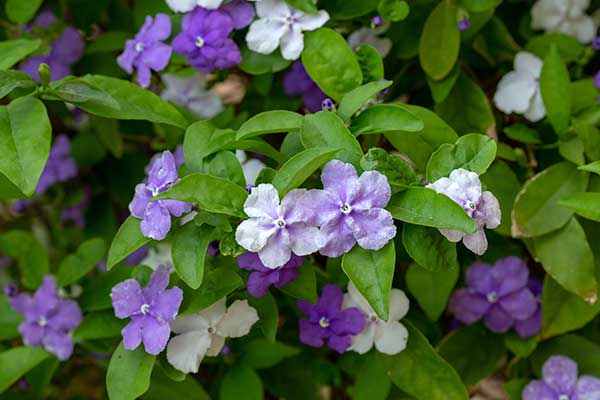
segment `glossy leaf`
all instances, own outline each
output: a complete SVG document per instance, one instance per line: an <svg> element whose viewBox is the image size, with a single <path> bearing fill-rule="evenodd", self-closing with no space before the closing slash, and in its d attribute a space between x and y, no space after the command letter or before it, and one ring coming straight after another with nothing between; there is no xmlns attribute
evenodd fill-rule
<svg viewBox="0 0 600 400"><path fill-rule="evenodd" d="M505 163L501 161L496 161L490 166L485 174L480 177L481 181L485 188L491 192L498 200L501 210L501 224L495 230L495 232L506 236L511 236L511 214L515 199L521 188L521 184L518 179L514 171Z"/></svg>
<svg viewBox="0 0 600 400"><path fill-rule="evenodd" d="M41 284L45 275L49 274L49 258L47 250L44 247L31 233L18 230L13 230L0 235L0 253L9 257L16 258L18 262L21 275L21 281L24 286L29 289L37 289Z"/></svg>
<svg viewBox="0 0 600 400"><path fill-rule="evenodd" d="M15 347L0 353L0 364L2 367L0 370L0 393L4 392L8 388L27 372L43 361L51 356L51 354L40 348L28 347Z"/></svg>
<svg viewBox="0 0 600 400"><path fill-rule="evenodd" d="M370 149L366 155L361 159L360 164L365 171L375 170L385 175L391 187L393 193L404 190L417 181L416 175L413 169L405 160L398 156L389 154L385 150L375 147Z"/></svg>
<svg viewBox="0 0 600 400"><path fill-rule="evenodd" d="M561 200L560 204L571 209L577 214L589 219L600 222L600 193L578 193Z"/></svg>
<svg viewBox="0 0 600 400"><path fill-rule="evenodd" d="M424 127L423 121L417 116L412 113L403 105L392 104L384 104L371 107L359 114L352 122L350 129L355 136L368 134L385 133L394 131L415 132L421 131Z"/></svg>
<svg viewBox="0 0 600 400"><path fill-rule="evenodd" d="M342 98L336 112L341 119L345 122L347 121L364 106L366 102L391 85L393 81L386 81L372 82L367 83L345 94Z"/></svg>
<svg viewBox="0 0 600 400"><path fill-rule="evenodd" d="M240 399L255 400L262 400L264 397L263 391L264 391L260 378L253 369L244 364L238 364L228 369L221 382L219 393L219 398L222 400L236 400Z"/></svg>
<svg viewBox="0 0 600 400"><path fill-rule="evenodd" d="M38 49L41 43L41 40L21 39L16 39L12 40L8 40L0 42L0 54L2 54L2 59L0 59L0 70L7 70L26 57Z"/></svg>
<svg viewBox="0 0 600 400"><path fill-rule="evenodd" d="M303 120L302 116L294 112L281 110L274 111L267 111L254 116L244 123L237 132L236 139L240 139L258 136L273 133L284 133L298 130L302 127Z"/></svg>
<svg viewBox="0 0 600 400"><path fill-rule="evenodd" d="M460 46L460 36L457 27L457 7L452 3L443 1L439 3L433 11L425 23L419 46L419 57L420 63L425 72L435 80L443 79L452 69L458 57Z"/></svg>
<svg viewBox="0 0 600 400"><path fill-rule="evenodd" d="M140 226L141 221L133 216L129 216L120 227L115 236L108 251L107 262L107 270L109 270L123 260L130 254L151 240L150 238L143 236Z"/></svg>
<svg viewBox="0 0 600 400"><path fill-rule="evenodd" d="M74 283L85 275L95 267L101 261L105 259L106 255L106 244L102 238L94 238L86 241L79 246L76 252L65 257L60 263L57 275L57 282L59 286L66 286Z"/></svg>
<svg viewBox="0 0 600 400"><path fill-rule="evenodd" d="M215 232L215 228L206 225L198 227L193 223L188 223L178 230L173 239L172 251L173 263L176 271L180 278L189 286L193 289L198 289L202 283L204 277L205 267L205 260L210 242L216 238Z"/></svg>
<svg viewBox="0 0 600 400"><path fill-rule="evenodd" d="M305 263L301 268L300 266L298 276L290 283L280 288L281 291L293 297L306 300L314 304L317 300L317 286L315 272L315 267L309 263Z"/></svg>
<svg viewBox="0 0 600 400"><path fill-rule="evenodd" d="M189 315L195 313L208 307L241 286L243 282L239 275L230 268L221 267L210 271L206 271L202 284L197 291L194 292L192 297L188 297L184 298L185 302L181 309L180 315Z"/></svg>
<svg viewBox="0 0 600 400"><path fill-rule="evenodd" d="M569 126L569 120L571 111L570 94L570 82L569 73L565 64L561 58L556 46L552 45L544 60L540 78L540 89L544 104L546 109L547 117L556 132L559 136L563 135Z"/></svg>
<svg viewBox="0 0 600 400"><path fill-rule="evenodd" d="M405 277L407 286L409 291L416 299L419 305L430 320L435 321L440 317L446 308L450 296L459 276L460 270L457 266L445 269L428 270L414 263L410 265Z"/></svg>
<svg viewBox="0 0 600 400"><path fill-rule="evenodd" d="M7 71L0 71L0 99L10 94L14 90L19 88L22 89L32 89L37 86L36 82L28 75L23 72L11 70Z"/></svg>
<svg viewBox="0 0 600 400"><path fill-rule="evenodd" d="M146 353L141 345L132 351L124 349L122 342L114 352L109 363L106 378L106 384L108 395L111 400L133 400L144 394L148 389L150 385L150 378L155 361L155 356Z"/></svg>
<svg viewBox="0 0 600 400"><path fill-rule="evenodd" d="M382 58L376 48L368 44L362 44L355 50L355 56L359 64L363 78L363 83L378 82L384 78L384 66Z"/></svg>
<svg viewBox="0 0 600 400"><path fill-rule="evenodd" d="M432 271L458 269L458 264L456 252L456 244L449 241L436 229L418 225L408 224L404 224L402 236L402 242L407 252L412 259L423 268Z"/></svg>

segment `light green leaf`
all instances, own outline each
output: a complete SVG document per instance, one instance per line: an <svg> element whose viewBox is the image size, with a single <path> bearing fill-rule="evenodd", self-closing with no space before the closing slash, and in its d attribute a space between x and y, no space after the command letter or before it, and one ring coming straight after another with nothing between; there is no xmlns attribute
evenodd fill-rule
<svg viewBox="0 0 600 400"><path fill-rule="evenodd" d="M73 333L73 341L78 342L85 340L92 340L112 338L116 338L121 336L121 331L129 321L125 320L121 320L115 317L113 309L105 311L90 313L86 315L81 323Z"/></svg>
<svg viewBox="0 0 600 400"><path fill-rule="evenodd" d="M589 164L583 165L578 167L579 170L587 171L592 172L596 174L600 175L600 161L596 161Z"/></svg>
<svg viewBox="0 0 600 400"><path fill-rule="evenodd" d="M509 331L504 337L504 343L507 349L516 355L520 357L525 358L529 357L536 348L540 340L538 336L532 336L526 339L522 338L514 331Z"/></svg>
<svg viewBox="0 0 600 400"><path fill-rule="evenodd" d="M113 354L109 363L106 378L106 383L108 395L111 400L133 400L144 394L148 389L150 385L150 378L155 361L155 357L145 352L143 346L138 346L134 351L126 350L121 342Z"/></svg>
<svg viewBox="0 0 600 400"><path fill-rule="evenodd" d="M23 316L17 312L13 310L10 304L7 296L0 296L0 340L5 340L14 338L19 337L18 326L23 321Z"/></svg>
<svg viewBox="0 0 600 400"><path fill-rule="evenodd" d="M490 166L485 174L480 177L481 181L487 190L491 191L498 200L501 210L501 224L494 231L506 236L511 236L511 214L515 199L521 188L521 184L518 179L514 171L505 163L501 161L496 161Z"/></svg>
<svg viewBox="0 0 600 400"><path fill-rule="evenodd" d="M79 246L76 252L65 257L60 263L57 275L57 281L59 286L67 286L74 283L85 275L91 270L101 261L105 259L106 253L106 244L104 240L100 238L94 238L86 241Z"/></svg>
<svg viewBox="0 0 600 400"><path fill-rule="evenodd" d="M391 389L391 382L381 357L378 352L369 352L366 356L364 361L358 371L354 387L352 393L352 400L383 400L387 399Z"/></svg>
<svg viewBox="0 0 600 400"><path fill-rule="evenodd" d="M582 57L585 47L573 36L560 33L549 33L551 34L536 35L532 36L531 40L525 45L525 50L537 55L539 58L544 59L549 52L552 46L556 46L561 58L567 63L578 61Z"/></svg>
<svg viewBox="0 0 600 400"><path fill-rule="evenodd" d="M355 136L368 134L383 133L398 131L411 132L419 132L424 128L424 124L422 120L403 105L393 104L381 104L369 108L358 115L352 122L350 129Z"/></svg>
<svg viewBox="0 0 600 400"><path fill-rule="evenodd" d="M381 16L386 20L395 22L400 21L406 18L409 14L410 8L407 2L403 0L380 0L378 7L378 11Z"/></svg>
<svg viewBox="0 0 600 400"><path fill-rule="evenodd" d="M417 181L416 175L413 169L405 160L398 156L388 153L384 150L373 146L368 152L360 161L360 166L366 171L370 171L375 170L385 175L391 187L393 193L404 190Z"/></svg>
<svg viewBox="0 0 600 400"><path fill-rule="evenodd" d="M555 45L551 45L549 52L545 56L540 78L540 90L546 110L548 119L556 132L560 137L564 134L569 126L569 120L571 111L570 92L570 82L569 73Z"/></svg>
<svg viewBox="0 0 600 400"><path fill-rule="evenodd" d="M207 254L209 243L217 238L215 228L205 225L201 226L197 226L193 223L188 223L182 227L175 233L172 246L172 256L175 269L180 278L189 286L193 289L198 289L202 283L204 277L205 267L205 258Z"/></svg>
<svg viewBox="0 0 600 400"><path fill-rule="evenodd" d="M270 54L266 55L254 52L250 50L245 46L241 46L241 50L242 60L238 67L245 72L252 75L259 75L278 72L286 68L290 64L290 60L284 60L279 51L275 51Z"/></svg>
<svg viewBox="0 0 600 400"><path fill-rule="evenodd" d="M234 290L243 285L243 281L237 273L230 268L219 267L210 271L206 271L202 284L199 289L194 292L192 297L184 297L184 304L180 309L185 311L179 313L183 316L195 313L208 307L226 296Z"/></svg>
<svg viewBox="0 0 600 400"><path fill-rule="evenodd" d="M382 58L376 48L368 44L362 44L355 50L355 56L359 64L363 78L363 83L374 82L380 82L384 77L384 66Z"/></svg>
<svg viewBox="0 0 600 400"><path fill-rule="evenodd" d="M578 193L561 200L559 204L563 206L571 209L576 213L584 217L595 221L600 222L600 193Z"/></svg>
<svg viewBox="0 0 600 400"><path fill-rule="evenodd" d="M295 8L310 14L315 13L317 12L317 8L312 0L285 0L289 5Z"/></svg>
<svg viewBox="0 0 600 400"><path fill-rule="evenodd" d="M430 320L435 321L441 316L445 309L453 289L458 279L460 270L457 266L446 269L428 270L413 262L406 273L406 283L409 291L416 299L418 303Z"/></svg>
<svg viewBox="0 0 600 400"><path fill-rule="evenodd" d="M444 1L439 3L430 15L425 24L421 37L419 48L419 57L420 63L424 71L435 80L441 80L450 72L455 64L458 57L460 46L460 35L457 26L457 9L456 4Z"/></svg>
<svg viewBox="0 0 600 400"><path fill-rule="evenodd" d="M236 136L236 139L242 139L273 133L285 133L298 130L302 127L303 117L299 114L294 112L282 110L277 110L273 111L267 111L254 116L244 123L239 129Z"/></svg>
<svg viewBox="0 0 600 400"><path fill-rule="evenodd" d="M209 175L224 178L242 187L245 187L246 181L241 163L234 153L230 151L223 150L216 153L212 159L208 164L207 171Z"/></svg>
<svg viewBox="0 0 600 400"><path fill-rule="evenodd" d="M0 235L0 253L6 256L17 258L21 274L21 280L24 286L29 289L37 289L41 284L45 275L49 274L49 267L48 252L32 234L28 232L17 230L13 230Z"/></svg>
<svg viewBox="0 0 600 400"><path fill-rule="evenodd" d="M16 39L12 40L8 40L0 42L0 54L2 54L2 59L0 59L0 70L7 70L26 57L38 49L41 43L41 40L21 39Z"/></svg>
<svg viewBox="0 0 600 400"><path fill-rule="evenodd" d="M514 124L504 128L504 132L506 136L513 140L518 141L522 143L529 144L540 144L541 142L540 136L538 132L524 124Z"/></svg>
<svg viewBox="0 0 600 400"><path fill-rule="evenodd" d="M468 11L476 13L486 11L494 8L498 6L503 0L460 0L460 4L465 7Z"/></svg>
<svg viewBox="0 0 600 400"><path fill-rule="evenodd" d="M5 7L6 14L12 22L24 24L30 21L36 13L44 0L7 0Z"/></svg>
<svg viewBox="0 0 600 400"><path fill-rule="evenodd" d="M113 240L107 256L107 270L109 270L124 259L130 254L151 240L150 238L143 236L140 226L141 221L133 216L129 216L120 227Z"/></svg>
<svg viewBox="0 0 600 400"><path fill-rule="evenodd" d="M454 86L460 74L461 69L457 63L446 77L441 80L433 80L430 76L426 76L426 79L431 91L432 96L436 104L444 101L450 93Z"/></svg>
<svg viewBox="0 0 600 400"><path fill-rule="evenodd" d="M363 107L367 101L375 96L380 92L391 85L393 81L389 81L374 82L370 82L350 91L343 96L337 109L338 116L345 122L346 122L357 112Z"/></svg>
<svg viewBox="0 0 600 400"><path fill-rule="evenodd" d="M404 224L402 236L402 242L409 256L420 266L428 270L433 271L454 269L458 269L458 264L456 250L456 244L450 242L445 238L441 234L437 229L411 224Z"/></svg>
<svg viewBox="0 0 600 400"><path fill-rule="evenodd" d="M183 399L187 398L195 400L212 400L206 392L197 379L191 376L183 375L183 379L176 382L168 376L164 369L157 369L153 371L150 387L143 397L144 400L152 400L179 399ZM159 364L162 368L163 363Z"/></svg>
<svg viewBox="0 0 600 400"><path fill-rule="evenodd" d="M0 393L4 392L8 388L27 372L52 355L43 349L31 347L15 347L0 353L0 364L2 367L0 370Z"/></svg>
<svg viewBox="0 0 600 400"><path fill-rule="evenodd" d="M14 90L18 88L24 89L29 88L33 89L37 86L36 82L28 75L24 72L12 70L4 71L0 71L0 99L10 94Z"/></svg>

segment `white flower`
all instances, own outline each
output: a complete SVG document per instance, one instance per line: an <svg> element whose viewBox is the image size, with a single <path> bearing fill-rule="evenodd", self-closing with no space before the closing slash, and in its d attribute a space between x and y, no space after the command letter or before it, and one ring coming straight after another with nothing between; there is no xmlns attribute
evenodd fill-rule
<svg viewBox="0 0 600 400"><path fill-rule="evenodd" d="M323 26L330 18L326 11L321 10L316 14L306 14L290 6L283 0L264 0L256 4L256 11L259 19L253 22L246 36L248 47L253 51L263 54L271 54L277 47L281 46L281 55L288 60L295 60L299 58L304 46L303 31L311 31Z"/></svg>
<svg viewBox="0 0 600 400"><path fill-rule="evenodd" d="M144 265L149 267L153 270L155 270L161 265L166 267L172 272L174 271L173 267L174 265L173 260L171 254L171 244L167 243L160 243L154 248L150 248L145 258L140 261L139 265Z"/></svg>
<svg viewBox="0 0 600 400"><path fill-rule="evenodd" d="M388 55L391 49L392 45L391 39L383 37L378 37L379 33L375 30L363 27L349 34L347 41L350 47L355 51L360 45L367 44L373 46L378 52L381 57L384 58Z"/></svg>
<svg viewBox="0 0 600 400"><path fill-rule="evenodd" d="M357 307L365 314L367 319L365 327L361 333L352 337L352 344L350 349L360 354L368 352L374 344L379 352L391 355L396 354L405 349L408 338L408 331L399 321L406 315L409 309L409 300L403 291L398 289L393 288L390 293L389 316L388 322L379 318L367 301L359 292L353 283L349 281L348 286L348 292L344 295L343 308Z"/></svg>
<svg viewBox="0 0 600 400"><path fill-rule="evenodd" d="M266 165L261 161L257 159L252 158L248 159L246 152L242 150L236 150L236 156L240 162L242 167L243 172L247 185L251 185L254 186L257 178L262 170Z"/></svg>
<svg viewBox="0 0 600 400"><path fill-rule="evenodd" d="M222 99L218 96L205 90L206 82L204 75L199 73L194 73L192 76L183 77L172 74L165 74L161 76L166 87L161 94L162 99L170 101L188 110L198 117L204 119L208 119L212 118L224 110Z"/></svg>
<svg viewBox="0 0 600 400"><path fill-rule="evenodd" d="M545 117L546 111L540 91L539 80L543 64L542 60L530 53L526 52L518 52L514 60L514 70L505 75L500 81L494 96L494 101L498 109L508 114L513 112L524 115L530 122L537 122Z"/></svg>
<svg viewBox="0 0 600 400"><path fill-rule="evenodd" d="M227 309L226 304L226 298L223 298L216 303L196 314L177 318L170 324L172 331L178 335L171 339L167 347L167 359L175 368L185 373L196 373L202 361L205 356L217 356L221 351L227 337L237 338L248 334L251 328L259 319L256 310L248 304L247 300L237 300Z"/></svg>
<svg viewBox="0 0 600 400"><path fill-rule="evenodd" d="M462 240L464 245L475 254L481 255L485 253L488 245L486 236L483 230L484 226L490 229L496 228L501 223L501 211L498 201L492 193L488 191L482 193L481 183L479 177L476 173L460 168L451 172L449 178L443 177L425 187L435 190L438 193L446 195L456 203L460 205L470 217L474 219L477 224L477 231L472 234L468 234L462 231L442 229L439 230L450 242L458 242Z"/></svg>
<svg viewBox="0 0 600 400"><path fill-rule="evenodd" d="M538 0L531 9L533 29L541 29L548 33L561 33L573 36L582 43L586 44L592 41L595 36L597 28L593 18L585 14L585 10L590 6L590 0Z"/></svg>
<svg viewBox="0 0 600 400"><path fill-rule="evenodd" d="M166 0L168 5L174 12L178 12L185 13L193 10L196 6L200 6L207 9L216 9L220 7L224 0ZM260 0L249 0L252 1L262 1Z"/></svg>

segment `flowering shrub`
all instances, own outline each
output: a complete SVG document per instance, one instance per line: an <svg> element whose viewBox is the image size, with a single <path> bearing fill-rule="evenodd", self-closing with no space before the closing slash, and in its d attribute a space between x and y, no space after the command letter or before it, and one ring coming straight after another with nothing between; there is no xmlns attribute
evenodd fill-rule
<svg viewBox="0 0 600 400"><path fill-rule="evenodd" d="M0 286L0 399L237 399L600 400L600 71L599 2L569 0L0 0Z"/></svg>

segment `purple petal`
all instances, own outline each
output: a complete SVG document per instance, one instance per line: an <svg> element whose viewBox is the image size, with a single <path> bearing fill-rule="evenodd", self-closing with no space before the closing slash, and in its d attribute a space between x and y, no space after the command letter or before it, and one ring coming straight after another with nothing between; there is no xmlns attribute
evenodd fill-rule
<svg viewBox="0 0 600 400"><path fill-rule="evenodd" d="M490 265L477 261L469 267L466 273L466 283L468 287L485 296L496 290L495 283L492 272L492 268Z"/></svg>
<svg viewBox="0 0 600 400"><path fill-rule="evenodd" d="M56 307L59 301L57 294L57 287L56 282L53 276L48 275L44 277L42 284L38 289L33 296L34 306L31 311L38 316L42 316L46 317L47 313L55 307Z"/></svg>
<svg viewBox="0 0 600 400"><path fill-rule="evenodd" d="M342 202L346 202L350 193L358 178L357 172L351 164L336 160L331 160L324 168L321 177L323 184L325 190L335 195Z"/></svg>
<svg viewBox="0 0 600 400"><path fill-rule="evenodd" d="M153 41L162 41L168 39L171 33L171 22L169 16L165 14L159 13L155 17L153 22L144 33L146 40ZM146 20L148 22L148 16Z"/></svg>
<svg viewBox="0 0 600 400"><path fill-rule="evenodd" d="M306 225L304 222L287 225L287 229L290 239L290 245L292 250L295 255L304 256L317 252L325 243L325 239L317 227Z"/></svg>
<svg viewBox="0 0 600 400"><path fill-rule="evenodd" d="M28 295L22 293L13 296L9 296L9 302L12 309L24 315L29 312L29 311L34 305L33 299Z"/></svg>
<svg viewBox="0 0 600 400"><path fill-rule="evenodd" d="M175 200L159 200L165 208L166 207L170 214L176 217L179 217L185 213L190 212L192 208L192 204L186 202Z"/></svg>
<svg viewBox="0 0 600 400"><path fill-rule="evenodd" d="M19 326L18 330L22 336L22 339L25 345L32 346L40 346L43 338L45 329L36 322L23 321Z"/></svg>
<svg viewBox="0 0 600 400"><path fill-rule="evenodd" d="M274 286L278 288L284 287L285 286L294 280L295 280L299 273L298 269L292 268L284 268L278 271L278 279L275 283Z"/></svg>
<svg viewBox="0 0 600 400"><path fill-rule="evenodd" d="M165 266L161 265L151 274L149 283L145 286L142 290L143 297L148 304L152 303L156 298L158 296L166 289L169 283L169 270Z"/></svg>
<svg viewBox="0 0 600 400"><path fill-rule="evenodd" d="M160 157L155 158L150 168L148 175L148 185L165 191L169 186L178 180L177 169L176 163L172 153L167 150L162 153Z"/></svg>
<svg viewBox="0 0 600 400"><path fill-rule="evenodd" d="M279 270L266 270L270 272L252 272L249 276L247 284L247 289L249 294L254 297L263 297L268 291L269 287L275 284L277 280L279 274Z"/></svg>
<svg viewBox="0 0 600 400"><path fill-rule="evenodd" d="M490 307L489 303L485 297L466 288L461 288L454 293L449 303L449 309L459 321L466 324L470 324L479 320L489 311Z"/></svg>
<svg viewBox="0 0 600 400"><path fill-rule="evenodd" d="M321 296L318 300L317 305L320 311L330 318L332 318L337 315L341 308L343 300L343 293L341 288L335 285L331 284L326 284L322 290Z"/></svg>
<svg viewBox="0 0 600 400"><path fill-rule="evenodd" d="M311 112L317 112L321 110L323 101L328 97L316 84L312 83L312 85L304 92L303 101L304 106Z"/></svg>
<svg viewBox="0 0 600 400"><path fill-rule="evenodd" d="M163 240L169 232L171 225L170 215L166 207L164 207L158 202L150 202L147 207L145 214L140 226L142 233L145 237L149 237L155 240Z"/></svg>
<svg viewBox="0 0 600 400"><path fill-rule="evenodd" d="M135 188L135 193L133 198L129 205L129 210L132 215L137 218L143 219L145 215L149 200L153 197L151 191L147 188L145 184L138 184Z"/></svg>
<svg viewBox="0 0 600 400"><path fill-rule="evenodd" d="M498 285L496 294L499 298L516 291L526 286L527 285L529 272L525 263L519 257L507 257L497 261L493 270L493 276Z"/></svg>
<svg viewBox="0 0 600 400"><path fill-rule="evenodd" d="M144 88L148 88L150 86L151 76L151 72L150 68L146 65L142 63L141 63L136 67L138 67L137 74L137 81L140 86Z"/></svg>
<svg viewBox="0 0 600 400"><path fill-rule="evenodd" d="M542 381L536 380L529 383L524 389L522 395L522 400L558 400L558 395L549 387Z"/></svg>
<svg viewBox="0 0 600 400"><path fill-rule="evenodd" d="M135 350L140 344L142 340L142 331L145 320L152 317L144 316L134 316L131 320L121 331L123 339L124 348L128 350Z"/></svg>
<svg viewBox="0 0 600 400"><path fill-rule="evenodd" d="M323 247L318 251L323 255L330 257L338 257L350 251L355 244L356 240L352 231L349 226L346 225L344 215L340 213L340 215L325 225L321 227L320 232L324 239L325 243Z"/></svg>
<svg viewBox="0 0 600 400"><path fill-rule="evenodd" d="M340 354L344 353L351 345L351 335L340 336L334 335L328 338L328 346Z"/></svg>
<svg viewBox="0 0 600 400"><path fill-rule="evenodd" d="M324 344L323 340L323 336L324 330L318 324L314 324L306 320L299 320L299 338L301 343L314 347L320 347Z"/></svg>
<svg viewBox="0 0 600 400"><path fill-rule="evenodd" d="M250 24L254 17L254 7L248 2L244 0L234 0L221 6L219 9L229 14L233 22L233 28L237 30L243 29L245 27Z"/></svg>
<svg viewBox="0 0 600 400"><path fill-rule="evenodd" d="M126 318L139 311L143 303L142 290L138 282L134 279L128 279L112 287L110 295L113 307L115 310L115 316L121 319Z"/></svg>
<svg viewBox="0 0 600 400"><path fill-rule="evenodd" d="M327 191L314 189L306 192L299 203L295 205L297 209L297 215L299 220L305 221L310 224L320 226L327 224L334 218L342 216L340 209L341 203L336 197Z"/></svg>
<svg viewBox="0 0 600 400"><path fill-rule="evenodd" d="M555 391L560 394L569 394L573 392L577 381L578 373L578 368L576 363L568 357L562 356L552 356L543 364L542 374L544 382Z"/></svg>
<svg viewBox="0 0 600 400"><path fill-rule="evenodd" d="M291 96L298 96L303 95L315 84L309 76L301 62L294 62L283 78L283 88L286 95ZM319 102L318 109L319 111L322 99Z"/></svg>
<svg viewBox="0 0 600 400"><path fill-rule="evenodd" d="M538 306L537 310L530 318L523 320L516 320L514 326L517 333L521 338L526 338L537 335L540 331L542 326L542 316L541 307Z"/></svg>
<svg viewBox="0 0 600 400"><path fill-rule="evenodd" d="M578 400L596 400L600 399L600 379L590 376L581 376L578 381L575 389L576 399Z"/></svg>
<svg viewBox="0 0 600 400"><path fill-rule="evenodd" d="M146 352L152 355L157 355L165 349L170 335L170 325L166 322L160 322L153 318L146 318L143 323L142 338Z"/></svg>
<svg viewBox="0 0 600 400"><path fill-rule="evenodd" d="M354 209L363 210L369 210L373 208L384 208L389 202L391 195L391 189L386 176L377 171L366 171L358 179L348 201Z"/></svg>
<svg viewBox="0 0 600 400"><path fill-rule="evenodd" d="M237 261L238 265L241 269L252 271L267 272L270 270L264 266L261 261L257 253L247 252L237 257Z"/></svg>
<svg viewBox="0 0 600 400"><path fill-rule="evenodd" d="M359 333L364 329L366 321L364 313L355 307L351 307L340 312L331 320L330 329L337 335L355 335Z"/></svg>
<svg viewBox="0 0 600 400"><path fill-rule="evenodd" d="M510 329L513 324L514 319L499 306L497 305L493 305L486 314L485 319L485 323L488 328L492 331L496 333L501 333L505 332Z"/></svg>
<svg viewBox="0 0 600 400"><path fill-rule="evenodd" d="M192 54L198 50L193 40L185 33L181 31L175 38L172 43L173 50L179 55L188 56Z"/></svg>
<svg viewBox="0 0 600 400"><path fill-rule="evenodd" d="M379 208L374 208L367 211L361 211L353 212L349 215L347 220L358 243L362 248L372 250L378 250L384 247L389 241L395 237L396 233L396 229L391 214L386 210Z"/></svg>
<svg viewBox="0 0 600 400"><path fill-rule="evenodd" d="M55 309L50 312L47 318L47 326L55 330L61 330L70 331L76 328L80 323L82 319L82 312L77 302L72 300L61 300Z"/></svg>
<svg viewBox="0 0 600 400"><path fill-rule="evenodd" d="M290 239L286 229L278 229L267 241L265 245L258 253L262 263L269 268L278 268L285 264L289 261L291 256Z"/></svg>
<svg viewBox="0 0 600 400"><path fill-rule="evenodd" d="M20 65L19 69L29 75L33 79L39 82L39 74L38 70L41 63L48 63L49 61L48 56L35 56L27 59Z"/></svg>
<svg viewBox="0 0 600 400"><path fill-rule="evenodd" d="M302 313L308 317L313 311L316 307L316 305L309 302L305 300L299 299L296 303L298 308Z"/></svg>
<svg viewBox="0 0 600 400"><path fill-rule="evenodd" d="M156 299L152 306L152 313L162 321L170 322L175 318L183 299L183 293L181 289L175 286L176 287L163 291Z"/></svg>
<svg viewBox="0 0 600 400"><path fill-rule="evenodd" d="M161 43L157 43L143 52L141 56L141 61L148 67L152 70L159 72L166 68L169 63L172 51L171 47L165 44Z"/></svg>
<svg viewBox="0 0 600 400"><path fill-rule="evenodd" d="M59 360L63 361L68 359L71 355L73 351L74 345L73 341L70 335L64 332L51 330L48 330L45 335L43 341L43 345L45 349L49 352L54 354Z"/></svg>
<svg viewBox="0 0 600 400"><path fill-rule="evenodd" d="M527 288L524 288L500 298L499 303L503 310L505 311L515 319L520 320L526 319L532 316L538 308L538 301Z"/></svg>
<svg viewBox="0 0 600 400"><path fill-rule="evenodd" d="M52 49L50 55L51 58L56 60L65 65L70 65L76 63L84 55L85 44L80 32L73 28L67 27L56 41L52 43Z"/></svg>
<svg viewBox="0 0 600 400"><path fill-rule="evenodd" d="M123 70L129 74L133 73L134 64L139 56L139 52L137 52L135 48L136 46L136 40L127 40L125 46L124 50L117 58L117 63Z"/></svg>

